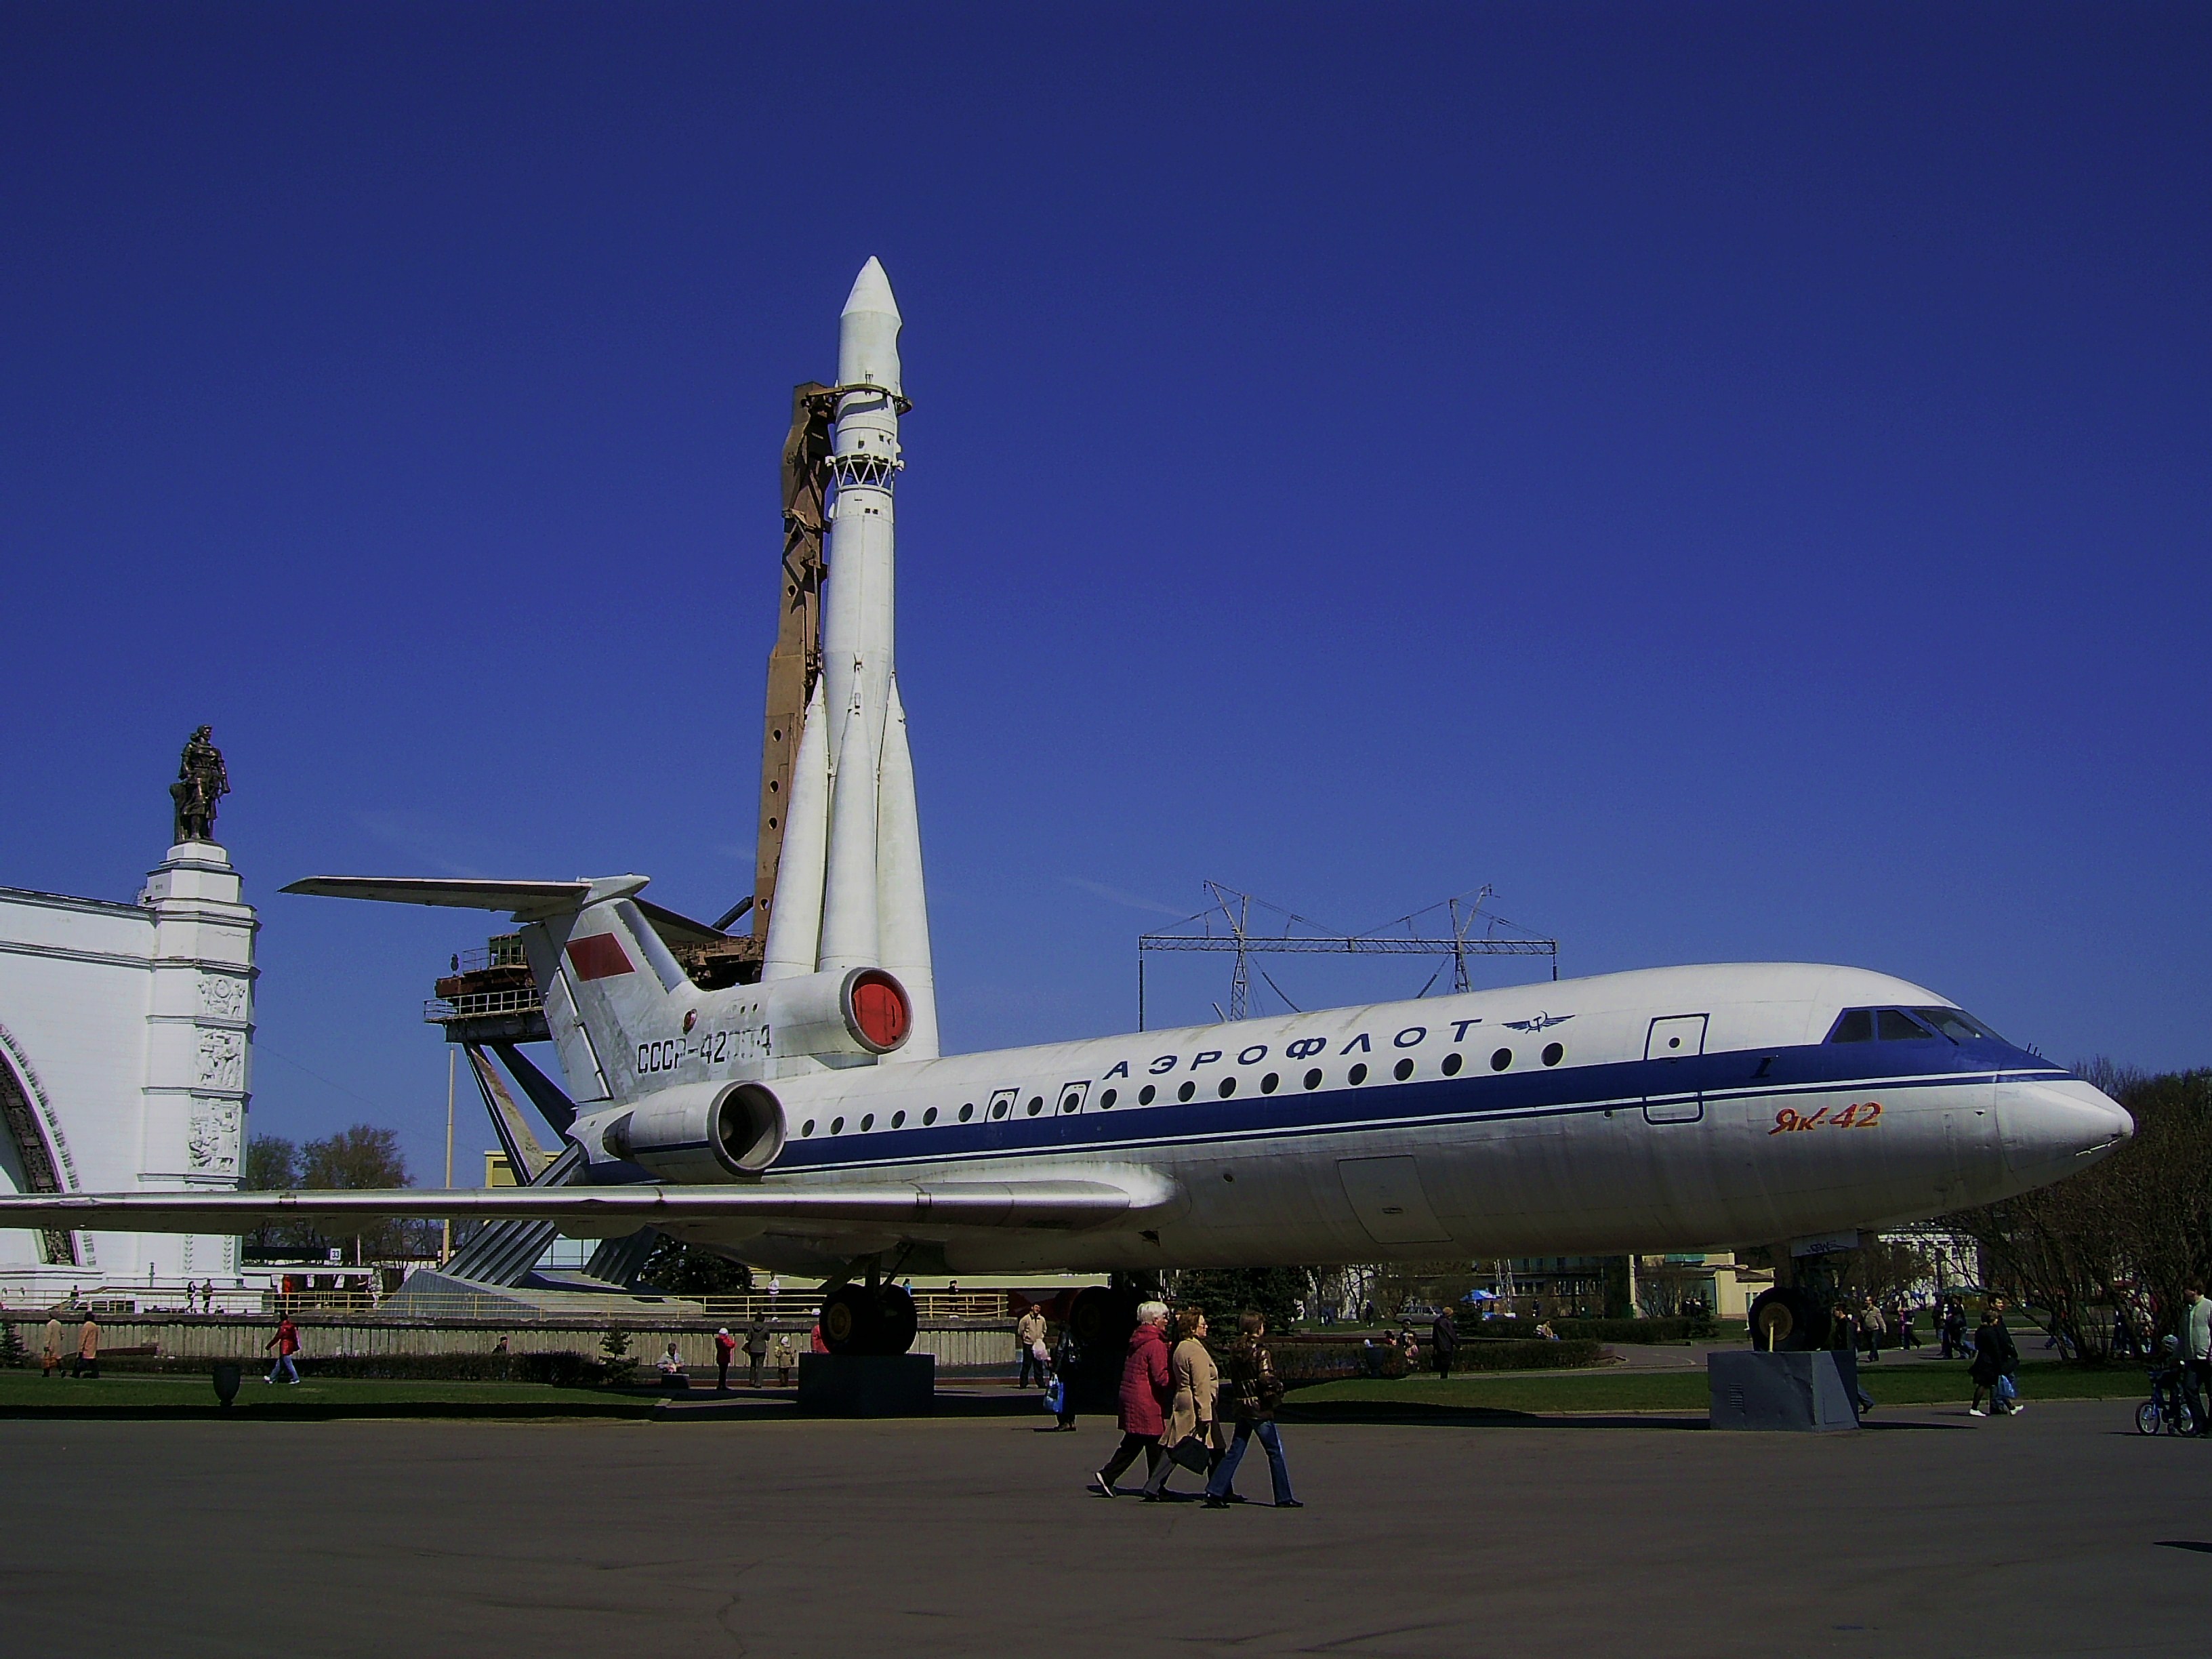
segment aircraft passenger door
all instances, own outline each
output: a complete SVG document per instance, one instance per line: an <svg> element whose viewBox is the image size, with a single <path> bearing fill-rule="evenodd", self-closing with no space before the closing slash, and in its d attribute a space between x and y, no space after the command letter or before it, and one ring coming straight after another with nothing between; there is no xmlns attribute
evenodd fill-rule
<svg viewBox="0 0 2212 1659"><path fill-rule="evenodd" d="M1696 1122L1702 1118L1702 1098L1691 1080L1692 1069L1683 1063L1703 1054L1709 1015L1702 1013L1653 1018L1650 1024L1644 1060L1655 1063L1648 1077L1644 1112L1647 1121L1656 1124Z"/></svg>
<svg viewBox="0 0 2212 1659"><path fill-rule="evenodd" d="M1088 1080L1064 1083L1060 1091L1057 1109L1060 1114L1070 1115L1080 1112L1085 1103L1090 1085Z"/></svg>

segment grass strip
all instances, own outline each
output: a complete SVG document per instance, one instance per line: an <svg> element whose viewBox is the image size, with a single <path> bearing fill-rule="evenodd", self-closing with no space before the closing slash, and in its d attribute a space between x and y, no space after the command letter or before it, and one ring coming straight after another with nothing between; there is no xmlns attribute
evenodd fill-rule
<svg viewBox="0 0 2212 1659"><path fill-rule="evenodd" d="M1285 1403L1284 1416L1318 1420L1370 1414L1378 1409L1410 1415L1427 1412L1537 1414L1627 1412L1689 1412L1702 1415L1709 1407L1709 1388L1702 1369L1676 1371L1609 1372L1566 1376L1488 1376L1440 1380L1430 1376L1392 1381L1351 1380L1295 1389ZM1972 1386L1965 1363L1862 1365L1860 1379L1879 1407L1967 1402ZM2133 1368L2091 1369L2045 1362L2023 1364L2018 1378L2022 1401L2148 1398L2147 1377Z"/></svg>

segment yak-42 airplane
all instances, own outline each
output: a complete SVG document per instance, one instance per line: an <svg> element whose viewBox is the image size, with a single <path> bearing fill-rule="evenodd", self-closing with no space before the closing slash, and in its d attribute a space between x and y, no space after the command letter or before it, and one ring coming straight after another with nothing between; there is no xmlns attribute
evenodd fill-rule
<svg viewBox="0 0 2212 1659"><path fill-rule="evenodd" d="M575 1236L627 1237L647 1226L760 1266L828 1277L823 1333L833 1351L902 1352L914 1339L914 1310L892 1273L1070 1270L1126 1274L1121 1288L1089 1291L1070 1315L1081 1334L1128 1315L1128 1284L1156 1270L1803 1243L1994 1200L2066 1176L2132 1133L2117 1104L1920 987L1868 971L1794 964L1689 967L939 1059L912 764L893 649L894 479L903 465L900 313L884 270L871 258L841 313L837 386L799 386L784 459L786 551L769 706L763 830L778 833L760 982L711 989L693 984L659 933L639 876L553 883L313 878L286 891L507 911L516 918L576 1106L561 1183L477 1191L154 1192L0 1198L0 1226L240 1232L274 1217L534 1218ZM1801 1292L1778 1285L1753 1310L1766 1336L1808 1340L1826 1321ZM810 594L827 570L817 637Z"/></svg>
<svg viewBox="0 0 2212 1659"><path fill-rule="evenodd" d="M913 1018L908 993L891 973L863 966L703 991L691 982L635 899L644 877L541 883L318 878L285 890L512 912L520 928L580 1112L568 1133L589 1165L579 1185L489 1189L70 1194L0 1199L0 1225L236 1232L275 1217L532 1218L582 1237L624 1236L644 1225L762 1267L830 1277L823 1330L835 1352L902 1352L914 1338L914 1310L891 1274L1059 1270L1137 1274L1165 1268L1666 1250L1814 1240L1998 1200L2078 1171L2133 1133L2120 1106L1925 988L1871 971L1807 964L1729 964L1644 970L1437 998L890 1064ZM1799 1292L1772 1289L1755 1312L1777 1338L1818 1322ZM1108 1291L1076 1316L1107 1316Z"/></svg>

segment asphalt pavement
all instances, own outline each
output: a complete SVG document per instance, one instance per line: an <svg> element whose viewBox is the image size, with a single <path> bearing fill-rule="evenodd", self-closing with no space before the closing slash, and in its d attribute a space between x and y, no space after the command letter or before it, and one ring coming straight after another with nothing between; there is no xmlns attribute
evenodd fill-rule
<svg viewBox="0 0 2212 1659"><path fill-rule="evenodd" d="M1239 1482L1255 1501L1225 1511L1090 1496L1084 1483L1116 1438L1101 1420L1065 1436L1001 1408L911 1422L825 1422L772 1411L638 1423L0 1421L11 1503L0 1513L1 1652L352 1655L863 1654L1145 1655L1186 1651L1370 1655L2203 1655L2212 1644L2212 1443L2137 1437L2129 1403L2036 1403L2017 1420L1969 1419L1958 1407L1891 1412L1855 1435L1718 1434L1686 1416L1290 1424L1285 1432L1303 1510L1274 1510L1256 1446Z"/></svg>

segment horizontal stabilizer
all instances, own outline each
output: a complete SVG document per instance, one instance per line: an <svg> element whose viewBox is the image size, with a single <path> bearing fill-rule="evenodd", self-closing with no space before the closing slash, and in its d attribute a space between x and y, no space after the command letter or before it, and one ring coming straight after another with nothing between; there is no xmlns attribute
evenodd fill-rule
<svg viewBox="0 0 2212 1659"><path fill-rule="evenodd" d="M523 1219L623 1224L624 1228L729 1219L890 1225L1057 1227L1099 1224L1163 1201L1164 1192L1143 1198L1105 1181L1055 1181L845 1184L836 1187L632 1185L460 1189L340 1189L39 1194L0 1198L0 1228L108 1230L198 1233L240 1232L283 1219L355 1220L379 1218L467 1220Z"/></svg>
<svg viewBox="0 0 2212 1659"><path fill-rule="evenodd" d="M507 912L529 919L549 916L578 909L592 895L595 884L587 880L555 882L329 876L297 880L280 890L285 893Z"/></svg>

